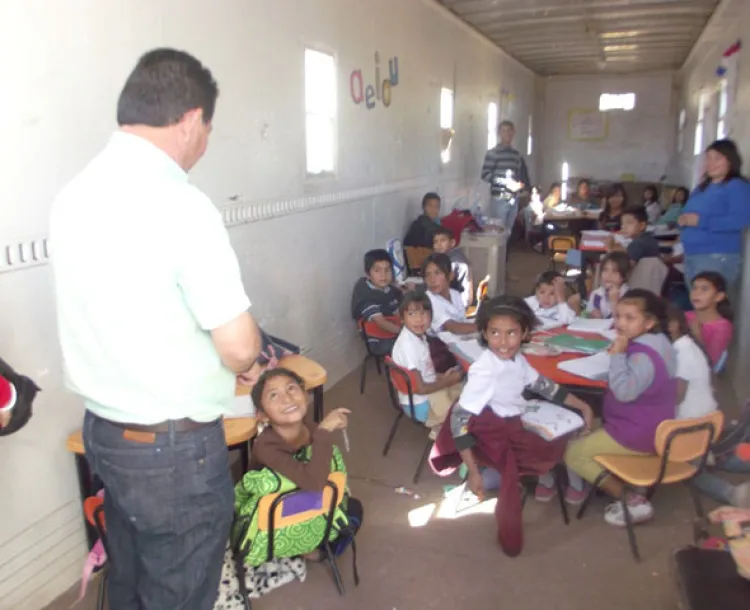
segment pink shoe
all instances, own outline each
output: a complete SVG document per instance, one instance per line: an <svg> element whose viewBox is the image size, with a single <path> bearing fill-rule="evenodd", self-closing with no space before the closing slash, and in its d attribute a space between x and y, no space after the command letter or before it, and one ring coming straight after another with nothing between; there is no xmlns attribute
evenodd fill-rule
<svg viewBox="0 0 750 610"><path fill-rule="evenodd" d="M548 503L556 496L557 492L554 487L550 488L545 486L541 484L537 484L535 491L535 500L539 502Z"/></svg>
<svg viewBox="0 0 750 610"><path fill-rule="evenodd" d="M572 505L577 506L583 503L587 496L589 491L587 486L583 486L585 488L579 491L570 486L568 486L566 490L564 498L566 503Z"/></svg>

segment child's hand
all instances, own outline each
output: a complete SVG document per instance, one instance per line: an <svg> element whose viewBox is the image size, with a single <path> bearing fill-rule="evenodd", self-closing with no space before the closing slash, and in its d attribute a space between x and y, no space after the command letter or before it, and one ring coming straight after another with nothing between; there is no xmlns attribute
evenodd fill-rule
<svg viewBox="0 0 750 610"><path fill-rule="evenodd" d="M629 342L628 338L623 335L618 334L608 350L610 354L616 354L625 353Z"/></svg>
<svg viewBox="0 0 750 610"><path fill-rule="evenodd" d="M594 319L603 319L603 315L600 309L594 309L589 313L588 317Z"/></svg>
<svg viewBox="0 0 750 610"><path fill-rule="evenodd" d="M480 502L484 500L484 492L483 479L480 471L476 470L475 472L470 472L468 476L467 483L470 491L478 498Z"/></svg>
<svg viewBox="0 0 750 610"><path fill-rule="evenodd" d="M558 277L553 280L553 286L556 298L557 298L557 304L564 303L566 299L565 298L565 283L563 277Z"/></svg>
<svg viewBox="0 0 750 610"><path fill-rule="evenodd" d="M348 409L343 408L339 408L332 411L323 419L319 425L319 428L332 432L339 429L346 428L348 423L348 415L352 412Z"/></svg>
<svg viewBox="0 0 750 610"><path fill-rule="evenodd" d="M442 377L445 381L451 385L454 385L458 383L462 380L463 374L462 370L458 367L454 367L443 373Z"/></svg>
<svg viewBox="0 0 750 610"><path fill-rule="evenodd" d="M702 334L702 326L699 320L696 317L689 325L690 330L694 337L700 338Z"/></svg>
<svg viewBox="0 0 750 610"><path fill-rule="evenodd" d="M587 432L592 431L594 422L594 414L593 410L589 404L585 403L582 406L580 411L585 423L585 428Z"/></svg>

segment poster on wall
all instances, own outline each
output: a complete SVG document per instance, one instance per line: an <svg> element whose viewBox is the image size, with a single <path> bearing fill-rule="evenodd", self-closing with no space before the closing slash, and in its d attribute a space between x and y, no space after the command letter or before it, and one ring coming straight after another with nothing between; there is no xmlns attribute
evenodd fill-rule
<svg viewBox="0 0 750 610"><path fill-rule="evenodd" d="M570 140L579 141L602 141L607 138L608 126L606 113L602 112L597 109L574 109L569 111L568 122L568 136Z"/></svg>

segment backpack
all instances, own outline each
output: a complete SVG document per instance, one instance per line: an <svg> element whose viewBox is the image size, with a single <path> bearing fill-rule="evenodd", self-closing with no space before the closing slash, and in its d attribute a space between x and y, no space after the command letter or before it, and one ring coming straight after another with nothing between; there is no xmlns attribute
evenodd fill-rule
<svg viewBox="0 0 750 610"><path fill-rule="evenodd" d="M15 405L11 413L11 419L7 426L0 428L0 436L6 436L15 433L27 424L32 415L32 404L36 395L41 390L34 381L27 377L19 374L8 364L4 360L0 359L0 375L13 385L16 393L16 398Z"/></svg>
<svg viewBox="0 0 750 610"><path fill-rule="evenodd" d="M235 488L235 510L237 517L233 528L232 539L233 544L243 556L246 564L256 567L270 560L305 555L318 549L325 540L332 489L328 487L322 492L295 491L297 487L292 481L268 468L247 472ZM334 446L329 480L338 490L336 506L334 510L333 525L328 533L327 542L333 542L348 534L349 522L347 507L349 492L346 482L346 469L340 450ZM309 446L299 450L294 459L309 461L313 448Z"/></svg>

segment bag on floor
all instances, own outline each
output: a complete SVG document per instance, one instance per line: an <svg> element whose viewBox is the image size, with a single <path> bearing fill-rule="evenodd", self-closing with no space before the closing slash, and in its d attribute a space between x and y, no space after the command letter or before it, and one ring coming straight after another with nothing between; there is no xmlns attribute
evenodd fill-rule
<svg viewBox="0 0 750 610"><path fill-rule="evenodd" d="M0 376L6 380L13 386L13 390L15 394L15 403L11 413L11 419L7 426L0 428L0 436L6 436L15 433L27 424L32 415L32 405L35 398L40 389L32 379L18 373L8 364L4 360L0 359Z"/></svg>

